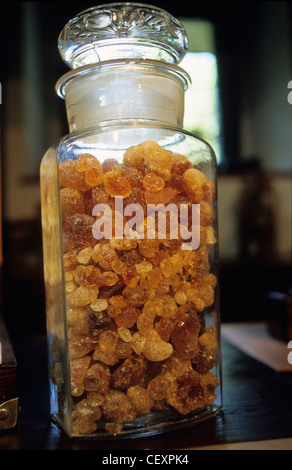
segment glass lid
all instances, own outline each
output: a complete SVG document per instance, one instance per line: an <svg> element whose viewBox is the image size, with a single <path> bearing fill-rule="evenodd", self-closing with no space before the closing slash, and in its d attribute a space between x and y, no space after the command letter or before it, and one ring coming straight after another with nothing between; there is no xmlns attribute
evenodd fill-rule
<svg viewBox="0 0 292 470"><path fill-rule="evenodd" d="M95 64L101 61L130 58L151 59L176 64L180 62L187 51L188 43L186 32L183 26L177 19L167 12L154 6L137 3L112 3L90 8L78 14L65 25L58 39L58 48L62 58L69 67L74 69L87 65Z"/></svg>

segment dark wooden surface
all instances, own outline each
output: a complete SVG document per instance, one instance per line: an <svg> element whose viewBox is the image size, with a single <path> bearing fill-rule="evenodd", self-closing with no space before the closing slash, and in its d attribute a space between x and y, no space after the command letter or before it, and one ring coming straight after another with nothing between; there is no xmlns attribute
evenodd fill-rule
<svg viewBox="0 0 292 470"><path fill-rule="evenodd" d="M183 430L169 432L162 435L144 438L102 441L94 440L71 440L50 421L49 410L49 395L47 375L47 358L46 339L41 337L18 340L14 347L17 359L18 380L21 409L18 425L14 429L0 433L0 450L100 450L104 451L133 450L167 450L188 449L201 446L272 439L292 438L292 377L279 374L244 354L226 342L222 342L223 366L223 411L216 417Z"/></svg>

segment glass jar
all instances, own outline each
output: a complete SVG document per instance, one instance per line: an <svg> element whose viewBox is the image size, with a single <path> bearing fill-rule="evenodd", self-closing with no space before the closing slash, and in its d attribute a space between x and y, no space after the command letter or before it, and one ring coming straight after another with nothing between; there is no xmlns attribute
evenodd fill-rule
<svg viewBox="0 0 292 470"><path fill-rule="evenodd" d="M83 436L101 438L149 435L190 425L215 415L221 409L221 389L217 263L216 160L212 149L204 140L182 129L185 91L190 78L178 65L188 48L184 27L166 11L148 5L115 3L92 8L79 14L66 25L59 38L59 50L64 60L72 69L56 85L57 93L65 100L70 132L46 152L41 163L41 187L44 267L47 308L47 325L49 352L51 416L70 437Z"/></svg>

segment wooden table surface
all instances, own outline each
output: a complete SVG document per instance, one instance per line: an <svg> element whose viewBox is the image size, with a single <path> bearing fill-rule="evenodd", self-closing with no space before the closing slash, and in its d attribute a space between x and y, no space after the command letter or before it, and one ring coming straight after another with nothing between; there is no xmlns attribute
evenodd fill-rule
<svg viewBox="0 0 292 470"><path fill-rule="evenodd" d="M189 451L195 449L229 449L292 450L292 376L278 373L241 352L226 341L222 340L223 388L223 409L217 416L188 428L151 437L100 441L96 440L70 439L50 421L49 410L49 390L48 386L46 337L19 338L14 344L17 363L19 393L21 409L17 426L10 430L0 432L0 450L99 450L102 456L111 451L112 456L121 451L130 453L139 450L158 452L162 450L172 452L179 450Z"/></svg>

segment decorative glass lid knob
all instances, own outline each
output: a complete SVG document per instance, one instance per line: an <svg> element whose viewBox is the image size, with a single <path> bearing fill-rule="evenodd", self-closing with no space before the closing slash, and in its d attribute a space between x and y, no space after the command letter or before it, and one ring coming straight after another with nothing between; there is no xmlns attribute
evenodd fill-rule
<svg viewBox="0 0 292 470"><path fill-rule="evenodd" d="M154 6L137 3L113 3L90 8L80 13L66 24L59 37L58 44L59 51L65 63L72 69L106 60L129 58L153 59L171 63L179 63L187 52L188 42L184 27L177 19L165 11Z"/></svg>

